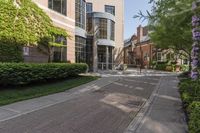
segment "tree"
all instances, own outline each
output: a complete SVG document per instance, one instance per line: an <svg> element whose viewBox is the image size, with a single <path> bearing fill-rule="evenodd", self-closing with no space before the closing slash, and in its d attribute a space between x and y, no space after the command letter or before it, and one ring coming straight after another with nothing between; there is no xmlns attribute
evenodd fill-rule
<svg viewBox="0 0 200 133"><path fill-rule="evenodd" d="M150 34L151 39L157 47L166 49L170 48L175 50L173 51L184 51L185 54L190 61L190 53L192 46L192 31L191 18L193 13L192 12L191 8L192 2L194 0L151 0L150 3L153 3L152 12L153 13L149 13L149 11L147 11L147 15L145 15L141 12L137 15L134 17L138 17L142 18L150 20L149 21L149 28L152 32Z"/></svg>
<svg viewBox="0 0 200 133"><path fill-rule="evenodd" d="M58 27L51 27L49 30L49 35L44 37L40 39L38 47L39 50L45 54L48 55L48 61L49 63L52 62L52 58L54 49L54 47L66 47L65 42L67 37L70 37L67 33L60 28ZM58 39L58 41L55 40Z"/></svg>
<svg viewBox="0 0 200 133"><path fill-rule="evenodd" d="M20 47L24 45L33 45L38 46L39 43L45 38L52 38L52 36L61 35L62 35L67 38L67 34L65 30L63 29L58 28L53 25L52 21L46 13L41 9L33 2L30 0L0 0L0 47L0 56L3 57L8 57L12 55L13 57L15 52L10 53L8 48L10 47L7 45L13 44ZM13 61L12 57L11 59L7 61ZM0 57L0 62L5 60L2 60ZM15 48L18 50L21 48ZM18 55L22 56L22 53ZM11 45L10 48L12 48ZM4 52L7 51L9 52Z"/></svg>

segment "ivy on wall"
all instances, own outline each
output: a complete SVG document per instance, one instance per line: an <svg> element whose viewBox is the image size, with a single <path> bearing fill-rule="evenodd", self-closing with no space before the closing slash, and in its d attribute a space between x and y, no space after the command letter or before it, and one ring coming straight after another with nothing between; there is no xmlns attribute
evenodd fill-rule
<svg viewBox="0 0 200 133"><path fill-rule="evenodd" d="M1 59L4 57L14 56L13 52L8 52L11 51L16 50L16 54L21 52L21 54L18 55L20 60L22 54L21 45L37 45L40 40L45 37L52 37L52 32L59 35L63 35L63 36L67 37L67 34L65 30L58 28L54 27L52 22L48 15L34 3L30 0L17 0L17 4L18 5L14 4L14 0L0 0L0 53L0 62L10 61L11 60Z"/></svg>
<svg viewBox="0 0 200 133"><path fill-rule="evenodd" d="M16 45L15 41L13 41L10 39L8 40L5 38L1 40L0 43L0 62L21 62L23 61L22 46L23 45Z"/></svg>

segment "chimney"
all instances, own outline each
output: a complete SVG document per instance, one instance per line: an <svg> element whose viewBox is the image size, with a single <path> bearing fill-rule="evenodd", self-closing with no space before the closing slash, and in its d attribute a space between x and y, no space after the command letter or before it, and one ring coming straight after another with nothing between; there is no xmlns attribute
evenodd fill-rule
<svg viewBox="0 0 200 133"><path fill-rule="evenodd" d="M143 28L140 24L138 28L137 26L137 42L140 42L141 38L142 40L143 34Z"/></svg>

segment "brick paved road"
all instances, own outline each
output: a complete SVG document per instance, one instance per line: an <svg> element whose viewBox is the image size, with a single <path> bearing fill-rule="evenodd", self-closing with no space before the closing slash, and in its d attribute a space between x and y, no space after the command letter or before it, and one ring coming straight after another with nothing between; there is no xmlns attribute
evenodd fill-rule
<svg viewBox="0 0 200 133"><path fill-rule="evenodd" d="M67 101L24 115L0 123L0 133L122 133L126 129L137 113L141 107L150 96L153 91L156 87L159 81L160 77L123 77L123 78L107 86L97 90L92 90L88 92L83 93Z"/></svg>

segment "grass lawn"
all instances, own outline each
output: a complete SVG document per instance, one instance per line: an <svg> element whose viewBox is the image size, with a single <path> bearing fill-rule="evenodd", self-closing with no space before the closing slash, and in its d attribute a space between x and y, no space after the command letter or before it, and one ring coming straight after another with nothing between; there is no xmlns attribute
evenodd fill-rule
<svg viewBox="0 0 200 133"><path fill-rule="evenodd" d="M62 92L67 90L81 85L92 81L98 79L98 77L86 76L83 76L72 79L64 80L58 82L42 84L25 86L26 87L20 87L10 88L12 87L6 88L0 88L0 105L4 105L12 103L19 101L25 100L38 97L47 95L55 93Z"/></svg>

